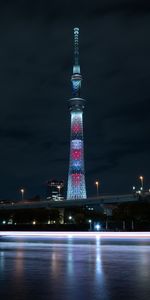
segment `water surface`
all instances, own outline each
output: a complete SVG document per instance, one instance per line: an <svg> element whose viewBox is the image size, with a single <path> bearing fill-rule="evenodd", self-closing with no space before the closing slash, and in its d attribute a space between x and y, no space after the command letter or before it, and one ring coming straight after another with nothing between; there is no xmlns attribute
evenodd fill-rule
<svg viewBox="0 0 150 300"><path fill-rule="evenodd" d="M150 241L142 240L129 240L125 239L119 240L105 240L97 238L89 239L78 239L69 237L61 239L19 238L0 238L0 299L21 300L41 299L48 300L77 300L82 299L101 300L110 299L115 300L119 299L124 300L150 300Z"/></svg>

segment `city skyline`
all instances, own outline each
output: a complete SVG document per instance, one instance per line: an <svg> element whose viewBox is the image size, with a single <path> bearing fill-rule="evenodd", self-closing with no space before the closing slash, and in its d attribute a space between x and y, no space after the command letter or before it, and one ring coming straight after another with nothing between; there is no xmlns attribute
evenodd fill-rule
<svg viewBox="0 0 150 300"><path fill-rule="evenodd" d="M139 176L144 176L145 188L149 188L150 177L149 172L150 167L149 156L150 146L149 137L150 119L149 121L150 97L149 83L150 77L150 62L149 58L150 48L149 41L150 19L149 20L150 6L146 1L122 1L117 0L112 3L112 1L95 1L95 7L91 2L77 7L75 12L67 2L59 3L59 11L56 10L58 3L40 6L40 1L36 1L36 8L27 2L18 6L19 2L15 1L12 9L11 3L1 4L1 33L0 68L1 84L0 90L1 106L0 135L1 141L0 155L1 159L1 189L0 198L20 198L19 189L25 187L27 197L37 194L44 194L46 181L52 178L58 178L67 182L69 146L69 121L66 101L70 95L69 79L71 74L72 58L72 45L71 34L74 26L79 26L81 30L80 46L81 50L82 70L85 79L82 86L83 96L87 99L86 112L84 120L85 138L85 166L87 177L87 194L92 195L96 194L95 180L100 180L99 193L120 193L132 191L133 186L140 185Z"/></svg>

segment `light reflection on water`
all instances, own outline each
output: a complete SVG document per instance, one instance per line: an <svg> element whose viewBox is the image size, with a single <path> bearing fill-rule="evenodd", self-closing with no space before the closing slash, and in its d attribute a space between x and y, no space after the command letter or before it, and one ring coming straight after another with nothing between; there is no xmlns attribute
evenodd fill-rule
<svg viewBox="0 0 150 300"><path fill-rule="evenodd" d="M75 239L71 238L51 239L16 238L5 238L1 239L0 248L0 299L23 300L40 299L65 300L86 299L105 300L109 299L134 300L149 300L150 296L150 241L138 240L104 240L99 238L87 239Z"/></svg>

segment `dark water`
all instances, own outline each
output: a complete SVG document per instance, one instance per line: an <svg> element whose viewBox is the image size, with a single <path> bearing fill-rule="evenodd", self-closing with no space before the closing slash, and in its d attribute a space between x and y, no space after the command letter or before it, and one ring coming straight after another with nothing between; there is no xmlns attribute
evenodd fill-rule
<svg viewBox="0 0 150 300"><path fill-rule="evenodd" d="M107 240L101 240L97 239L89 240L74 239L70 238L58 239L31 239L24 238L10 239L4 238L0 240L0 299L21 300L41 299L48 300L63 300L98 299L145 300L150 300L150 241Z"/></svg>

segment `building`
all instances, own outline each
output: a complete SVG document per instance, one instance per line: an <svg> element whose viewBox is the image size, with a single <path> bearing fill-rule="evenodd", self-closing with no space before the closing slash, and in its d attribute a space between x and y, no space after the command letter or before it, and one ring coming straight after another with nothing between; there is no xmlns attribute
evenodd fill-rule
<svg viewBox="0 0 150 300"><path fill-rule="evenodd" d="M60 180L52 179L54 180L49 180L47 183L47 199L56 200L56 201L61 200L65 199L64 198L64 182L62 181L58 181Z"/></svg>
<svg viewBox="0 0 150 300"><path fill-rule="evenodd" d="M71 123L70 146L70 151L69 170L68 177L67 196L67 200L80 199L86 199L86 186L85 182L84 159L84 149L83 126L83 111L85 103L84 99L80 97L80 94L82 78L80 70L79 57L79 41L78 43L79 35L79 28L74 28L74 57L73 74L71 78L72 86L72 91L73 97L68 101L69 105L69 109L71 114Z"/></svg>

